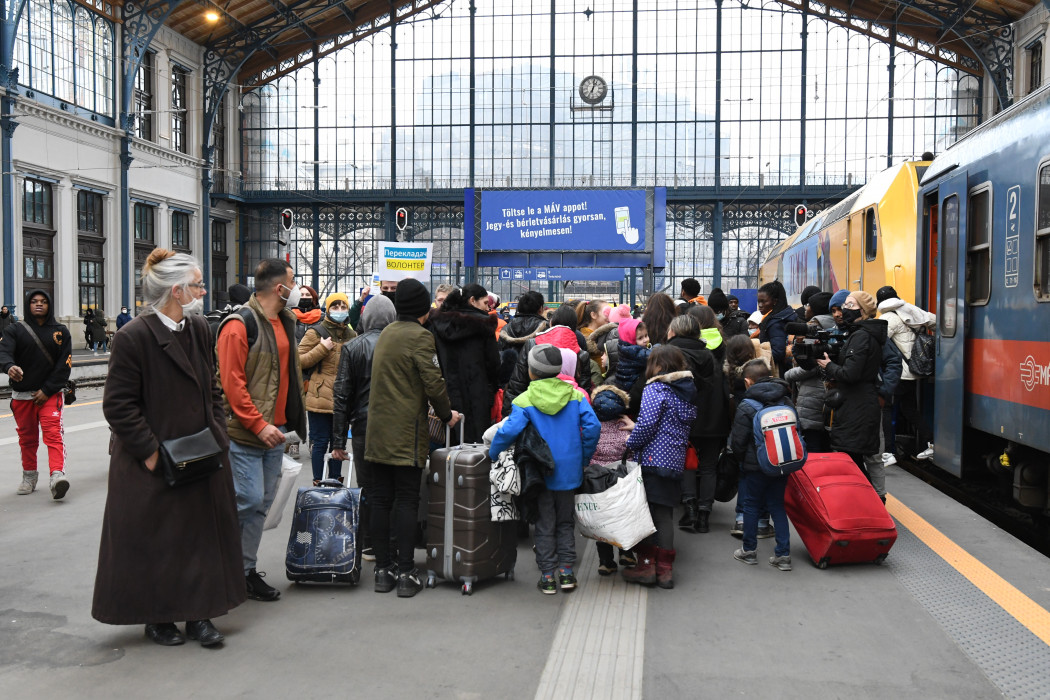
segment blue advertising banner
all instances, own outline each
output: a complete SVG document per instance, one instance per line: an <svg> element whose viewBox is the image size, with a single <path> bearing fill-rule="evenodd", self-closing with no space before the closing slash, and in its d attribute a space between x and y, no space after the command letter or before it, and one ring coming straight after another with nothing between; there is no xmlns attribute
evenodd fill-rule
<svg viewBox="0 0 1050 700"><path fill-rule="evenodd" d="M646 196L644 190L501 190L481 192L480 221L480 251L490 250L646 251Z"/></svg>
<svg viewBox="0 0 1050 700"><path fill-rule="evenodd" d="M545 280L562 281L566 280L575 281L622 281L626 277L624 268L513 268L501 267L498 271L499 279L503 281L541 281Z"/></svg>

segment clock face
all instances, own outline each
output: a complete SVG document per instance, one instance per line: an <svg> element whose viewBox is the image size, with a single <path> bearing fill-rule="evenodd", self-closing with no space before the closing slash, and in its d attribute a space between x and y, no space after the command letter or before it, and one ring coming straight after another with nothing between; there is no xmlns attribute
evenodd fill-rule
<svg viewBox="0 0 1050 700"><path fill-rule="evenodd" d="M600 103L606 97L608 88L604 79L599 76L593 75L583 79L580 84L579 89L579 94L582 100L587 103L592 105Z"/></svg>

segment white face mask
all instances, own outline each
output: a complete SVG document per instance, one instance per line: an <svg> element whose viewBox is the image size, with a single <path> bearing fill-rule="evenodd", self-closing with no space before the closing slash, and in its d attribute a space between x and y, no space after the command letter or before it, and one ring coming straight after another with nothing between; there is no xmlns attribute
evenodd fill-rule
<svg viewBox="0 0 1050 700"><path fill-rule="evenodd" d="M184 316L199 315L203 314L204 303L203 302L203 298L197 298L187 304L181 304Z"/></svg>
<svg viewBox="0 0 1050 700"><path fill-rule="evenodd" d="M294 287L290 288L282 284L285 289L289 289L289 293L287 297L281 297L285 302L286 307L291 308L297 308L301 299L302 292L301 288L297 283Z"/></svg>

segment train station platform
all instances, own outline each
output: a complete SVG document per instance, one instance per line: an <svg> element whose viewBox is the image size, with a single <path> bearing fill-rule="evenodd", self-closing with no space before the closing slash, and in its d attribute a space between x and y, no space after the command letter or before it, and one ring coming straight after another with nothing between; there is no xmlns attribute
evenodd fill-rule
<svg viewBox="0 0 1050 700"><path fill-rule="evenodd" d="M46 487L29 496L16 496L19 473L17 440L9 410L0 407L0 553L0 698L225 697L266 698L374 697L379 698L865 698L1047 698L1050 692L1050 560L938 491L895 466L887 470L888 507L898 524L899 538L885 564L816 568L792 532L793 572L781 572L765 564L774 542L759 540L759 566L745 566L731 557L739 542L728 534L733 516L732 504L716 504L709 534L678 533L674 591L628 585L618 576L598 578L593 542L577 540L579 589L569 594L541 596L530 543L521 542L515 579L478 584L469 598L455 584L443 583L407 600L372 592L372 565L365 563L361 587L302 587L285 580L283 565L291 503L280 528L264 533L258 566L283 593L274 604L249 601L214 623L227 637L224 647L204 650L195 643L165 649L146 640L141 627L110 627L93 621L90 608L107 478L107 431L97 389L87 389L65 415L70 489L65 501L52 502ZM309 465L305 463L300 483L308 483Z"/></svg>

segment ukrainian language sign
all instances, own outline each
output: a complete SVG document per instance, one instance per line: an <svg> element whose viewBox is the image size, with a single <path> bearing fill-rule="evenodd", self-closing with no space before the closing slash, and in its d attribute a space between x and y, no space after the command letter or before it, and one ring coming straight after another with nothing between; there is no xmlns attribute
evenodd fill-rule
<svg viewBox="0 0 1050 700"><path fill-rule="evenodd" d="M416 279L422 281L429 281L432 253L432 243L407 243L386 242L379 244L379 249L375 275L379 280L399 281L403 279Z"/></svg>
<svg viewBox="0 0 1050 700"><path fill-rule="evenodd" d="M646 198L644 190L500 190L482 192L480 212L480 250L485 251L511 250L520 251L542 250L551 251L646 251Z"/></svg>

